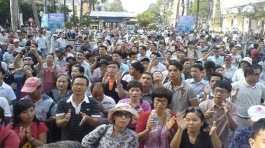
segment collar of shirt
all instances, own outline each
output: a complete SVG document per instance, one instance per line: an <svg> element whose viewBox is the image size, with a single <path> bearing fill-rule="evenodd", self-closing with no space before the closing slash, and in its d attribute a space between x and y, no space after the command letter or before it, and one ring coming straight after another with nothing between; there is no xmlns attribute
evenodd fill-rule
<svg viewBox="0 0 265 148"><path fill-rule="evenodd" d="M83 101L79 104L82 104L82 102L90 103L88 98L87 95L85 95ZM69 100L68 98L66 102L67 102L70 103L68 102L74 103L73 99L73 95L72 94L69 98Z"/></svg>
<svg viewBox="0 0 265 148"><path fill-rule="evenodd" d="M248 87L253 88L257 88L257 87L256 83L254 86L249 85L244 78L243 83L245 87Z"/></svg>
<svg viewBox="0 0 265 148"><path fill-rule="evenodd" d="M3 81L1 86L0 87L1 88L7 88L7 84Z"/></svg>

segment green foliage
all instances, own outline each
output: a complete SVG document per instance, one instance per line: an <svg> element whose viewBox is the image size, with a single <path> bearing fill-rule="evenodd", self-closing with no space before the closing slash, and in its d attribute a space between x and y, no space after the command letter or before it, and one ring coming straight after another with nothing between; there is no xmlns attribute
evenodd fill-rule
<svg viewBox="0 0 265 148"><path fill-rule="evenodd" d="M65 26L67 29L71 29L73 27L73 23L68 21L66 23L65 21Z"/></svg>
<svg viewBox="0 0 265 148"><path fill-rule="evenodd" d="M113 0L112 2L107 5L107 11L117 12L121 12L124 11L123 6L122 8L122 4L120 0Z"/></svg>
<svg viewBox="0 0 265 148"><path fill-rule="evenodd" d="M80 23L80 25L85 26L89 26L91 23L92 22L90 18L87 18L87 19Z"/></svg>
<svg viewBox="0 0 265 148"><path fill-rule="evenodd" d="M209 15L209 0L200 0L199 9L199 13L198 15L199 19L203 19L208 17ZM197 8L197 1L199 0L194 0L192 7L189 9L189 14L193 16L196 16Z"/></svg>
<svg viewBox="0 0 265 148"><path fill-rule="evenodd" d="M32 5L29 3L20 3L19 8L20 6L20 11L23 15L23 21L28 21L28 18L35 18L33 16Z"/></svg>
<svg viewBox="0 0 265 148"><path fill-rule="evenodd" d="M247 17L258 21L265 20L265 11L259 11L257 12L244 12L243 15Z"/></svg>
<svg viewBox="0 0 265 148"><path fill-rule="evenodd" d="M158 30L158 28L156 24L151 24L148 28L151 30Z"/></svg>
<svg viewBox="0 0 265 148"><path fill-rule="evenodd" d="M155 17L155 13L154 15L153 13L149 11L146 11L142 13L137 15L136 17L138 20L139 25L143 27L145 27L150 24L154 22L156 15Z"/></svg>
<svg viewBox="0 0 265 148"><path fill-rule="evenodd" d="M0 0L0 24L3 25L6 23L6 20L10 20L11 15L10 14L10 1L8 0Z"/></svg>

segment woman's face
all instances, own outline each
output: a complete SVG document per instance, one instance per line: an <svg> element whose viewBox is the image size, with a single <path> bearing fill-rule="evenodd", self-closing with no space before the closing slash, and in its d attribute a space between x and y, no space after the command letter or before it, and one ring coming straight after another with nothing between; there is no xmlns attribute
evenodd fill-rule
<svg viewBox="0 0 265 148"><path fill-rule="evenodd" d="M28 123L32 122L35 115L35 111L34 107L31 107L27 109L20 113L18 118L20 118L21 122Z"/></svg>
<svg viewBox="0 0 265 148"><path fill-rule="evenodd" d="M199 117L195 112L189 112L191 113L187 113L185 118L187 130L191 132L198 131L199 131L201 127L203 124L203 123Z"/></svg>
<svg viewBox="0 0 265 148"><path fill-rule="evenodd" d="M164 97L160 98L159 97L155 97L153 102L154 106L154 109L157 111L163 111L167 108L168 104L168 100Z"/></svg>
<svg viewBox="0 0 265 148"><path fill-rule="evenodd" d="M57 79L56 84L56 88L59 90L67 90L67 88L69 84L67 77L68 76L62 75Z"/></svg>
<svg viewBox="0 0 265 148"><path fill-rule="evenodd" d="M141 89L136 87L131 87L133 88L129 89L129 95L131 99L140 99L141 95Z"/></svg>
<svg viewBox="0 0 265 148"><path fill-rule="evenodd" d="M79 75L81 75L81 74L78 67L72 67L71 76L73 78L74 78Z"/></svg>
<svg viewBox="0 0 265 148"><path fill-rule="evenodd" d="M116 111L113 115L113 117L115 121L115 125L119 126L120 127L127 127L130 123L132 119L132 114L130 112L124 111Z"/></svg>

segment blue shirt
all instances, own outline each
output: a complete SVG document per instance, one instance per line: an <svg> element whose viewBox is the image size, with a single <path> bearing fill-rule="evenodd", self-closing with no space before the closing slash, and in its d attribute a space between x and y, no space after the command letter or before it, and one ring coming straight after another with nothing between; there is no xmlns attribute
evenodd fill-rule
<svg viewBox="0 0 265 148"><path fill-rule="evenodd" d="M250 136L251 138L251 129L250 127L247 127L243 128L236 130L235 134L230 144L230 148L250 148L249 141Z"/></svg>

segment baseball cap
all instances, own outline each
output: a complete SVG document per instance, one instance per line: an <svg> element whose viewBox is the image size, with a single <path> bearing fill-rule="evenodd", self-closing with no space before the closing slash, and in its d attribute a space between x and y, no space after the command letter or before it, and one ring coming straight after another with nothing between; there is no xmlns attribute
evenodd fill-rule
<svg viewBox="0 0 265 148"><path fill-rule="evenodd" d="M22 89L21 88L21 92L31 93L35 91L37 88L37 87L41 85L41 82L39 78L35 77L31 77L26 80L24 85Z"/></svg>
<svg viewBox="0 0 265 148"><path fill-rule="evenodd" d="M16 43L14 42L19 42L19 39L14 39L13 42Z"/></svg>
<svg viewBox="0 0 265 148"><path fill-rule="evenodd" d="M58 35L57 34L53 34L52 37L58 37Z"/></svg>
<svg viewBox="0 0 265 148"><path fill-rule="evenodd" d="M251 120L255 122L262 118L265 118L265 106L261 105L254 105L256 106L251 106L248 110L248 114Z"/></svg>
<svg viewBox="0 0 265 148"><path fill-rule="evenodd" d="M140 60L141 62L145 61L150 62L150 59L146 57L145 57Z"/></svg>
<svg viewBox="0 0 265 148"><path fill-rule="evenodd" d="M249 57L244 57L241 62L245 61L249 63L251 66L252 64L252 59Z"/></svg>

